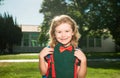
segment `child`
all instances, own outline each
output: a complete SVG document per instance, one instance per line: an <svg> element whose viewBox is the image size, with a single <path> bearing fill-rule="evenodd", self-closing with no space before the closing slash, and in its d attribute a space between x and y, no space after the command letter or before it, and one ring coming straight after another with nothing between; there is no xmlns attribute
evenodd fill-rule
<svg viewBox="0 0 120 78"><path fill-rule="evenodd" d="M50 37L49 46L51 47L46 47L40 52L39 57L39 63L40 73L43 75L47 75L45 74L49 71L48 77L46 78L54 78L52 77L51 77L52 69L51 71L52 67L53 67L55 78L75 78L75 75L73 74L76 74L76 78L85 78L87 70L86 56L84 54L80 49L76 49L78 45L78 42L80 35L78 31L78 28L76 23L72 18L67 15L59 15L61 16L57 16L52 20L49 32ZM49 64L51 64L47 62L45 58L49 55L53 55L54 56L50 58L54 58L53 59L52 65L53 65L50 69ZM76 57L79 61L79 65L78 63L77 67L78 68L74 67L74 65ZM73 72L76 70L78 72Z"/></svg>

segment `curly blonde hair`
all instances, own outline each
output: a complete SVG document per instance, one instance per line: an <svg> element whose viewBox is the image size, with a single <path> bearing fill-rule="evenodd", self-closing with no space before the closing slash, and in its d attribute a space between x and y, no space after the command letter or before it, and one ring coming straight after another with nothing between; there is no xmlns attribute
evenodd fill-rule
<svg viewBox="0 0 120 78"><path fill-rule="evenodd" d="M74 35L72 37L71 44L75 47L79 46L78 45L78 41L80 37L80 33L79 33L77 24L76 23L70 16L66 15L59 15L61 16L57 16L53 18L50 26L49 35L49 46L53 48L54 48L57 43L58 43L55 37L55 28L61 24L64 23L69 23L67 24L71 25L72 31L73 29L73 33Z"/></svg>

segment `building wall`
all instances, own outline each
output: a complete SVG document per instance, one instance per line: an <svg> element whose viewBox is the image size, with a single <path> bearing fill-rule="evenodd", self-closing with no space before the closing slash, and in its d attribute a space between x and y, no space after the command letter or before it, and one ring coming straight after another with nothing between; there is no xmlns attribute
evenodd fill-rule
<svg viewBox="0 0 120 78"><path fill-rule="evenodd" d="M35 26L29 25L31 26L27 25L21 25L22 30L23 34L23 36L22 41L20 46L14 46L14 52L34 52L32 53L37 52L39 52L42 48L38 42L38 38L40 33L39 29L40 30L39 26ZM85 51L83 52L115 52L115 45L112 39L113 38L106 38L102 37L96 38L90 37L86 37L83 42L83 43L82 47L79 47Z"/></svg>
<svg viewBox="0 0 120 78"><path fill-rule="evenodd" d="M42 47L40 47L39 40L38 41L40 32L40 27L37 25L22 25L20 26L21 28L23 33L22 42L21 40L21 45L17 46L14 46L14 52L18 53L23 52L34 52L32 53L36 52L39 52L40 51Z"/></svg>
<svg viewBox="0 0 120 78"><path fill-rule="evenodd" d="M26 46L31 47L38 47L39 45L39 34L41 33L37 32L23 32L23 35L21 45L22 47Z"/></svg>
<svg viewBox="0 0 120 78"><path fill-rule="evenodd" d="M87 45L87 47L84 47L82 48L84 51L86 51L86 52L115 52L115 44L111 38L104 39L103 37L101 37L101 46L93 46L93 47L90 47L89 45ZM93 42L90 42L93 43ZM88 43L87 44L88 44Z"/></svg>
<svg viewBox="0 0 120 78"><path fill-rule="evenodd" d="M22 41L20 46L14 46L14 52L18 52L16 53L21 52L36 52L40 51L42 47L40 47L38 39L39 35L39 32L23 32L23 34Z"/></svg>
<svg viewBox="0 0 120 78"><path fill-rule="evenodd" d="M95 46L96 43L94 43L94 45L90 46L89 43L93 43L93 42L89 42L89 38L87 38L87 46L86 47L83 47L81 48L84 52L115 52L115 45L113 41L111 38L103 39L103 38L101 38L101 44L99 46ZM34 52L40 52L41 49L44 48L38 45L35 45L34 46L31 44L31 38L29 39L29 45L28 46L23 45L23 43L24 41L22 41L22 45L21 46L14 46L14 52L20 53L19 52L32 52L33 54ZM30 35L30 34L29 34ZM30 37L31 37L31 36ZM95 40L95 39L94 40ZM95 41L94 42L95 42Z"/></svg>

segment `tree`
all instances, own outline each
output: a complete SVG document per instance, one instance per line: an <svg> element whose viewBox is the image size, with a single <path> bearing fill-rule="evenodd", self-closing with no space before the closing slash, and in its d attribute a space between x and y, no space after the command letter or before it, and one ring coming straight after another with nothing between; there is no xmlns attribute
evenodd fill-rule
<svg viewBox="0 0 120 78"><path fill-rule="evenodd" d="M5 0L0 0L0 5L4 5L1 3Z"/></svg>
<svg viewBox="0 0 120 78"><path fill-rule="evenodd" d="M88 1L84 0L80 1L79 0L75 0L77 4L77 7L83 7L78 9L81 11L81 12L83 16L82 21L84 18L84 22L82 24L83 28L84 27L83 25L87 26L88 30L86 31L89 31L90 34L96 36L97 34L98 36L101 35L109 36L105 34L111 34L113 38L115 41L116 45L119 45L120 47L120 35L118 34L120 31L120 19L119 21L120 13L120 0L100 0Z"/></svg>
<svg viewBox="0 0 120 78"><path fill-rule="evenodd" d="M43 0L42 7L42 9L40 9L40 13L41 11L44 15L44 22L42 24L41 30L42 29L39 37L39 41L41 45L45 45L48 41L48 31L50 24L51 20L54 16L67 13L67 9L66 2L63 1L65 0ZM55 7L56 4L57 7Z"/></svg>
<svg viewBox="0 0 120 78"><path fill-rule="evenodd" d="M47 32L48 34L48 29L46 28L49 28L45 26L47 26L46 23L43 23L41 29L42 29L39 36L39 42L41 46L45 46L47 44L48 40L48 35Z"/></svg>
<svg viewBox="0 0 120 78"><path fill-rule="evenodd" d="M13 17L8 14L5 13L4 16L0 15L0 44L1 42L0 47L1 52L4 52L5 49L8 49L9 51L9 53L13 53L13 45L16 45L21 43L22 36L22 32L20 26L19 28L16 22L14 22Z"/></svg>
<svg viewBox="0 0 120 78"><path fill-rule="evenodd" d="M120 27L119 25L120 19L119 21L120 13L120 1L118 0L87 0L57 0L44 0L42 5L42 9L41 7L40 12L44 14L45 18L44 21L46 23L45 27L47 30L49 25L48 21L54 17L54 16L62 14L67 14L71 16L76 21L79 26L79 31L82 35L81 37L80 44L82 44L82 41L83 37L88 36L100 37L101 36L109 37L109 33L110 34L113 36L113 40L114 38L116 44L120 46L119 41L120 41L119 37L120 38L118 34L117 34L120 30L119 31ZM115 30L118 29L117 31Z"/></svg>

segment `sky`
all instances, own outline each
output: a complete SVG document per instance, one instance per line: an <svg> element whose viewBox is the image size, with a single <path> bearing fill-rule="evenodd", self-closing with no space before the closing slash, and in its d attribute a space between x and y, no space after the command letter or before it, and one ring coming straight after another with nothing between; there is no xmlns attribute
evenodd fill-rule
<svg viewBox="0 0 120 78"><path fill-rule="evenodd" d="M43 19L44 15L41 13L39 13L39 10L41 7L42 0L5 0L2 2L0 2L4 5L0 5L0 14L2 14L2 16L5 12L9 14L10 16L11 14L14 20L16 17L17 23L17 24L22 25L20 24L27 25L40 25L42 22L44 18Z"/></svg>

